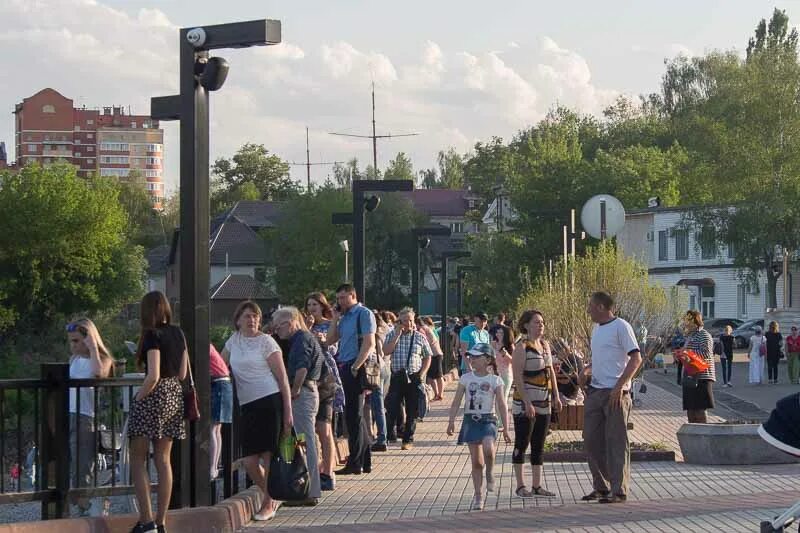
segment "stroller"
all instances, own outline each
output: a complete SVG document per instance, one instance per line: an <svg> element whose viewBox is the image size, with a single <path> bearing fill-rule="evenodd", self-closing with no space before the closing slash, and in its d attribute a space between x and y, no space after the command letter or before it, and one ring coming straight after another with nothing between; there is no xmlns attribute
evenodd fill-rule
<svg viewBox="0 0 800 533"><path fill-rule="evenodd" d="M800 393L795 393L778 401L768 420L761 425L758 430L759 435L768 443L789 454L800 457ZM760 528L761 533L783 532L800 517L800 502L797 502L780 515L770 521L761 521Z"/></svg>

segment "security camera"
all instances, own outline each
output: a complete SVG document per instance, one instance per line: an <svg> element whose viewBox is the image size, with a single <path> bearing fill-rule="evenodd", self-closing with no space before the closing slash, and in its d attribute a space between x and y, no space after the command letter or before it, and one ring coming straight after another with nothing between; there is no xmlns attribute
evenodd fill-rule
<svg viewBox="0 0 800 533"><path fill-rule="evenodd" d="M203 87L210 91L215 91L220 89L226 81L229 70L229 65L225 59L220 57L212 57L207 60L200 76L200 82Z"/></svg>
<svg viewBox="0 0 800 533"><path fill-rule="evenodd" d="M365 200L364 208L365 206L366 211L371 212L375 210L379 206L380 202L380 197L373 195Z"/></svg>
<svg viewBox="0 0 800 533"><path fill-rule="evenodd" d="M206 41L207 35L203 28L195 28L188 31L186 36L187 40L193 47L198 48L204 45Z"/></svg>

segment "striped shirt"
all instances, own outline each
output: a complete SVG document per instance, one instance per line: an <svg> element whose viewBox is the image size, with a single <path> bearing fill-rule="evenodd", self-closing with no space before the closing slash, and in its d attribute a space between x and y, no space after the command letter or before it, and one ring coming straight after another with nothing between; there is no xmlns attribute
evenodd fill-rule
<svg viewBox="0 0 800 533"><path fill-rule="evenodd" d="M525 360L523 370L523 385L515 383L515 390L513 398L512 414L516 416L525 415L525 402L532 402L536 414L546 415L551 413L550 401L551 395L551 378L549 370L552 365L552 357L549 351L549 347L546 343L542 343L544 353L540 353L529 341L523 341L525 349Z"/></svg>
<svg viewBox="0 0 800 533"><path fill-rule="evenodd" d="M417 331L412 331L401 335L391 355L391 371L396 372L404 368L411 374L417 373L421 370L423 363L423 358L432 356L432 351L430 345L425 337L425 335ZM386 336L386 343L393 342L397 333L394 329ZM411 355L409 360L409 349L411 349Z"/></svg>
<svg viewBox="0 0 800 533"><path fill-rule="evenodd" d="M697 380L705 380L716 381L713 348L713 339L710 333L702 327L696 331L688 335L686 339L685 348L693 351L704 358L709 364L709 369L694 375Z"/></svg>

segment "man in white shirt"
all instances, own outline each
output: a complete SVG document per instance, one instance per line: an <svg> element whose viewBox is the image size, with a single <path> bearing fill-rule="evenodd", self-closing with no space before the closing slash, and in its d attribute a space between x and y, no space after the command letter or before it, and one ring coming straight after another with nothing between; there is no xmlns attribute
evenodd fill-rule
<svg viewBox="0 0 800 533"><path fill-rule="evenodd" d="M593 294L589 300L588 312L595 323L591 341L591 362L580 375L580 385L588 384L585 401L583 438L593 479L593 491L582 498L584 502L597 500L601 503L621 503L626 501L630 474L630 447L627 428L631 407L630 387L632 378L640 366L642 359L637 340L630 323L613 315L614 299L606 292L601 291Z"/></svg>

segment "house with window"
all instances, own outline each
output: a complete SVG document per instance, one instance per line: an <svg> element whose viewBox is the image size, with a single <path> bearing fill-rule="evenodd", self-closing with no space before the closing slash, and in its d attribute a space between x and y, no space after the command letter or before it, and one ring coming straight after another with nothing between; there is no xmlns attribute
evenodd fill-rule
<svg viewBox="0 0 800 533"><path fill-rule="evenodd" d="M259 232L265 229L276 227L279 215L279 203L266 201L239 201L231 209L212 219L209 246L209 274L212 323L228 323L231 315L227 312L242 300L251 299L258 301L265 312L277 302L274 267L269 267L270 252ZM173 304L178 301L180 290L180 230L175 230L167 261L165 287L167 296Z"/></svg>
<svg viewBox="0 0 800 533"><path fill-rule="evenodd" d="M469 190L439 189L415 189L411 191L400 193L409 200L416 210L428 216L432 224L438 224L451 228L453 239L464 239L468 233L476 233L480 231L480 224L469 217L470 211L481 209L480 202L480 197Z"/></svg>
<svg viewBox="0 0 800 533"><path fill-rule="evenodd" d="M665 287L681 286L689 290L689 308L699 310L705 318L722 318L759 319L763 317L767 306L767 285L766 274L762 273L757 284L749 284L735 265L736 249L735 242L719 246L710 229L695 226L690 219L691 207L656 207L647 209L627 211L624 229L617 235L618 246L627 256L634 257L646 264L651 282L657 283ZM789 278L788 302L783 302L783 277L779 278L777 290L777 307L789 307L800 304L800 279L795 269L790 269Z"/></svg>

